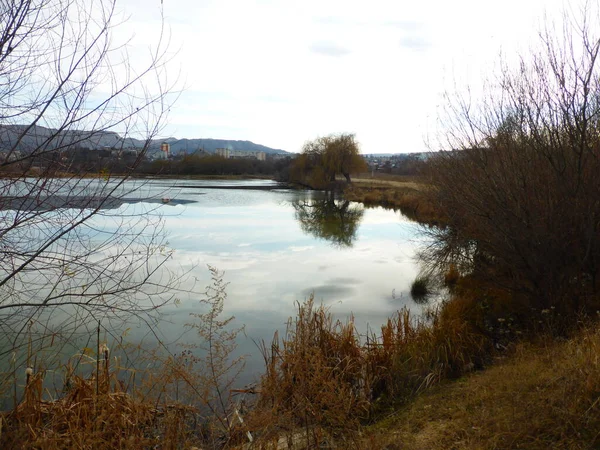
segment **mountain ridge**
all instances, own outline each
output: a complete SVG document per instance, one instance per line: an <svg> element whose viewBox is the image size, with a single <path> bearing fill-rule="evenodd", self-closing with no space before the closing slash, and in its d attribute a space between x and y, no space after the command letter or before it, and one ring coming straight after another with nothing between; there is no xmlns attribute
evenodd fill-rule
<svg viewBox="0 0 600 450"><path fill-rule="evenodd" d="M111 148L143 148L146 144L145 140L128 137L124 138L114 131L101 131L67 130L59 132L55 129L34 125L27 133L23 135L29 125L0 125L0 151L6 151L12 149L17 143L21 139L16 150L30 152L42 146L47 150L76 146L90 149ZM247 152L256 152L260 151L270 154L292 154L286 150L272 148L246 140L236 140L205 138L181 138L170 137L165 139L152 139L148 146L148 154L160 153L160 147L163 142L169 143L172 154L187 153L193 153L199 150L203 150L209 153L214 153L217 148L226 148L233 150Z"/></svg>

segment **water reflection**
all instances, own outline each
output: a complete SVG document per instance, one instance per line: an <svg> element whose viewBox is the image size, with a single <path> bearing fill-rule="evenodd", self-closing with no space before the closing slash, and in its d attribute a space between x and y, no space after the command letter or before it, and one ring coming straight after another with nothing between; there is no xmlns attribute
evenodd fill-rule
<svg viewBox="0 0 600 450"><path fill-rule="evenodd" d="M69 209L80 210L84 209L105 210L115 210L129 204L145 203L152 204L165 204L169 206L185 205L194 202L194 200L189 200L171 199L167 197L159 198L144 198L110 197L88 195L90 196L64 195L51 195L53 196L21 197L0 197L0 210L37 212L44 211L53 211L59 209Z"/></svg>
<svg viewBox="0 0 600 450"><path fill-rule="evenodd" d="M122 204L115 210L98 214L81 238L94 239L95 233L128 233L133 236L145 236L144 232L128 224L128 218L147 217L150 211L168 236L166 248L172 255L152 282L158 282L163 274L185 271L192 275L176 294L178 302L162 307L160 324L122 318L128 323L102 321L108 342L144 343L144 348L152 348L156 340L175 352L180 351L178 344L197 337L181 337L192 312L199 312L199 293L210 283L210 275L206 269L207 263L225 272L224 280L228 283L224 315L236 315L235 326L244 325L248 337L239 341L239 353L248 355L245 377L249 380L263 373L263 363L254 342L270 341L275 330L283 333L287 319L296 312L296 304L314 294L315 301L330 307L335 316L343 320L351 314L355 314L355 324L360 333L366 333L369 327L376 329L395 311L405 306L419 311L410 298L410 283L419 274L413 258L418 244L417 225L395 212L378 208L364 209L359 205L314 192L290 190L275 184L276 189L215 189L216 181L185 180L177 183L172 180L144 180L137 190L137 181L129 181L117 193ZM74 192L66 183L64 189L58 190L51 206L63 217L76 216L79 208L90 201L87 197L79 204L75 197L85 197L88 192ZM86 325L79 330L84 339L58 355L53 345L48 358L70 355L84 347L95 348L97 320L87 322L78 315L78 320ZM61 317L55 316L51 324L44 324L44 331L68 329ZM76 291L88 282L75 277L62 276ZM0 364L9 364L9 353L2 355L0 346ZM18 360L14 367L25 370ZM19 192L11 192L4 195L20 196ZM168 198L169 202L162 205L162 198ZM5 333L13 331L4 326Z"/></svg>
<svg viewBox="0 0 600 450"><path fill-rule="evenodd" d="M356 239L359 226L364 213L364 208L358 204L350 202L346 200L336 200L332 193L323 199L307 200L297 200L292 203L295 213L295 217L298 221L303 232L311 235L317 238L325 240L338 247L351 247Z"/></svg>

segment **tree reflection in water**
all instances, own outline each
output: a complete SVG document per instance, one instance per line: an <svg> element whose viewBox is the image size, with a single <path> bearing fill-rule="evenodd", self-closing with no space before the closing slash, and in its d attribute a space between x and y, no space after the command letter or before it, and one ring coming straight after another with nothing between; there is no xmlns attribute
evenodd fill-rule
<svg viewBox="0 0 600 450"><path fill-rule="evenodd" d="M364 208L359 204L355 203L351 204L348 200L335 200L333 192L323 199L303 200L299 200L292 203L295 210L295 218L299 221L302 231L321 239L327 240L335 246L342 247L351 247L355 240L358 227L364 213Z"/></svg>

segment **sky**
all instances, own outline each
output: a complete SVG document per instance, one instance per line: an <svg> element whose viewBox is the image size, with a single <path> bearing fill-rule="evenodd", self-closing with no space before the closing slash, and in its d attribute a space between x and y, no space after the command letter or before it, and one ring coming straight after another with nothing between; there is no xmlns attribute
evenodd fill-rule
<svg viewBox="0 0 600 450"><path fill-rule="evenodd" d="M563 1L543 0L428 0L362 1L344 0L123 0L117 5L128 19L118 30L132 37L130 55L141 54L156 41L160 31L161 12L169 40L169 74L183 89L171 109L163 131L164 137L249 140L267 146L298 153L307 140L332 133L355 133L363 153L401 153L435 150L436 136L444 130L438 119L444 100L444 92L478 85L493 72L501 53L509 55L526 50L535 39L545 17L555 17L563 8Z"/></svg>

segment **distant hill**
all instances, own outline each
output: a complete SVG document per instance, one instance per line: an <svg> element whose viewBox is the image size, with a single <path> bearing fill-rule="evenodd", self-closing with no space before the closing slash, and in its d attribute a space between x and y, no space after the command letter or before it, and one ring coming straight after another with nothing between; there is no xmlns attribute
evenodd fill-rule
<svg viewBox="0 0 600 450"><path fill-rule="evenodd" d="M183 139L169 138L158 142L159 146L161 142L169 142L172 154L175 154L182 152L187 153L192 153L199 150L203 150L210 153L214 153L217 148L227 148L231 150L254 152L262 151L268 154L288 154L289 152L279 149L275 149L251 142L251 141L200 138L194 139Z"/></svg>
<svg viewBox="0 0 600 450"><path fill-rule="evenodd" d="M144 140L129 138L123 139L118 133L106 131L94 131L74 130L66 131L56 134L56 130L34 125L22 138L16 150L27 153L41 146L48 149L63 148L70 146L75 146L92 149L111 148L142 148L145 144ZM290 153L280 149L275 149L248 141L216 139L179 139L171 137L167 139L156 139L151 141L148 150L150 154L159 152L161 143L169 142L172 154L185 153L191 153L202 150L213 154L217 148L228 148L232 150L253 152L260 151L270 154L286 154ZM0 151L5 151L12 148L26 129L27 125L0 125Z"/></svg>

